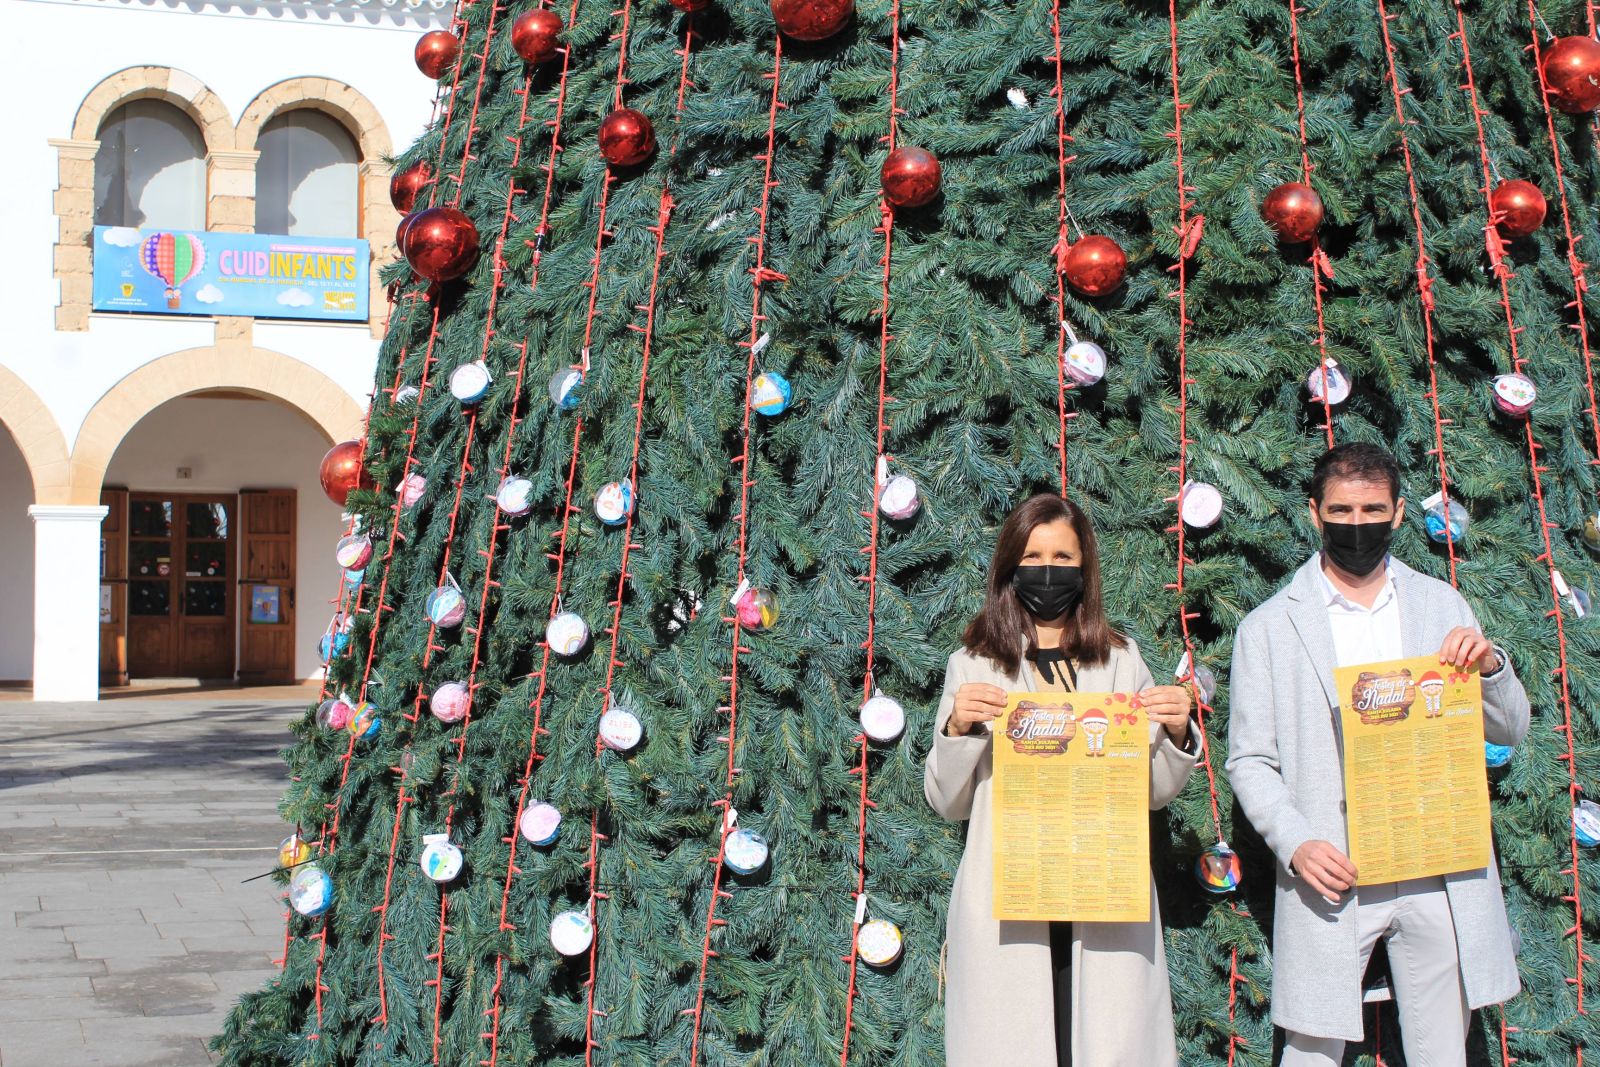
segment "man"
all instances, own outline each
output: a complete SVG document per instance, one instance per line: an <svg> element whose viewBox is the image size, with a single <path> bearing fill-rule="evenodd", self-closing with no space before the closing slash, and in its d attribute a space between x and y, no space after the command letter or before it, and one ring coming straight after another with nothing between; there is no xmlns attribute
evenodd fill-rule
<svg viewBox="0 0 1600 1067"><path fill-rule="evenodd" d="M1505 1001L1520 989L1497 867L1356 889L1357 871L1348 856L1335 668L1438 653L1440 664L1477 664L1482 676L1486 739L1513 746L1528 732L1530 704L1506 655L1479 632L1472 610L1454 589L1388 556L1389 541L1405 516L1398 467L1389 453L1371 444L1349 444L1331 450L1317 462L1310 487L1310 514L1323 546L1276 595L1246 618L1236 637L1231 683L1228 772L1244 812L1278 858L1274 928L1272 1018L1287 1032L1282 1067L1338 1067L1346 1041L1363 1038L1361 979L1377 939L1386 938L1407 1060L1412 1067L1464 1067L1469 1009Z"/></svg>

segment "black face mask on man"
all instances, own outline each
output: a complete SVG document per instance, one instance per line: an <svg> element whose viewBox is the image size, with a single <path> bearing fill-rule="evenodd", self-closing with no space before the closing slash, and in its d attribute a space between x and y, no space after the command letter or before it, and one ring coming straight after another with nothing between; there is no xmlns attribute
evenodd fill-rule
<svg viewBox="0 0 1600 1067"><path fill-rule="evenodd" d="M1080 601L1083 590L1082 568L1075 566L1047 565L1027 565L1016 567L1011 579L1011 585L1025 609L1037 619L1046 621L1056 619L1070 612Z"/></svg>
<svg viewBox="0 0 1600 1067"><path fill-rule="evenodd" d="M1369 575L1381 564L1388 553L1394 532L1389 523L1383 521L1368 523L1337 523L1324 520L1322 524L1323 550L1327 557L1335 566L1349 574L1361 577Z"/></svg>

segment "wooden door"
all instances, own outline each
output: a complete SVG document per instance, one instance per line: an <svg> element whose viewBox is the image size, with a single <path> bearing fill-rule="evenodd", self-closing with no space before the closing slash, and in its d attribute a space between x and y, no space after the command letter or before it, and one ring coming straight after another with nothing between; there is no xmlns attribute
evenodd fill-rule
<svg viewBox="0 0 1600 1067"><path fill-rule="evenodd" d="M234 553L233 526L236 504L234 496L136 493L129 493L128 524L128 668L133 677L163 677L232 678L234 673Z"/></svg>
<svg viewBox="0 0 1600 1067"><path fill-rule="evenodd" d="M100 685L117 687L129 685L127 642L127 600L128 494L126 489L108 488L102 490L101 503L109 509L102 526L100 606Z"/></svg>
<svg viewBox="0 0 1600 1067"><path fill-rule="evenodd" d="M243 490L240 495L240 519L239 678L242 684L294 684L295 634L296 494L292 489L268 490Z"/></svg>

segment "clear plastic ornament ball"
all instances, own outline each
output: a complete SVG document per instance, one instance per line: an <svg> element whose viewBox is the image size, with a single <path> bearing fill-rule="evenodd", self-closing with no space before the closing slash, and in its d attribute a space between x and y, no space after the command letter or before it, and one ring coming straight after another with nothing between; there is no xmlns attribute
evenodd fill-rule
<svg viewBox="0 0 1600 1067"><path fill-rule="evenodd" d="M446 723L456 723L465 718L470 706L470 691L466 685L458 681L450 681L442 684L436 688L429 700L430 711L439 720Z"/></svg>
<svg viewBox="0 0 1600 1067"><path fill-rule="evenodd" d="M774 593L763 589L749 589L739 599L736 609L741 626L749 629L760 630L769 629L777 623L779 616L778 602Z"/></svg>
<svg viewBox="0 0 1600 1067"><path fill-rule="evenodd" d="M556 371L549 383L549 391L552 401L559 410L565 411L575 409L582 399L583 372L574 366Z"/></svg>
<svg viewBox="0 0 1600 1067"><path fill-rule="evenodd" d="M1335 406L1344 403L1352 393L1352 381L1336 361L1330 359L1312 368L1306 378L1306 389L1313 400L1320 402L1324 399L1324 391L1328 405Z"/></svg>
<svg viewBox="0 0 1600 1067"><path fill-rule="evenodd" d="M466 609L465 599L460 589L453 585L447 584L437 588L429 596L426 603L426 612L429 619L439 628L452 628L461 624L465 617Z"/></svg>
<svg viewBox="0 0 1600 1067"><path fill-rule="evenodd" d="M1093 342L1080 340L1070 345L1066 350L1063 357L1063 369L1068 378L1081 387L1090 387L1104 379L1107 367L1107 357L1102 347Z"/></svg>
<svg viewBox="0 0 1600 1067"><path fill-rule="evenodd" d="M754 873L766 864L770 853L768 844L762 835L752 830L740 828L729 833L724 844L724 863L735 873L746 875Z"/></svg>
<svg viewBox="0 0 1600 1067"><path fill-rule="evenodd" d="M303 916L314 917L324 914L331 905L334 893L332 880L321 868L313 864L299 867L291 878L289 892L289 901L294 911Z"/></svg>
<svg viewBox="0 0 1600 1067"><path fill-rule="evenodd" d="M487 366L481 359L458 367L450 375L450 392L463 405L473 405L479 403L486 394L492 381L492 376Z"/></svg>
<svg viewBox="0 0 1600 1067"><path fill-rule="evenodd" d="M496 504L503 513L512 516L521 516L531 510L531 497L533 486L529 479L518 476L508 476L502 480L495 494Z"/></svg>
<svg viewBox="0 0 1600 1067"><path fill-rule="evenodd" d="M595 498L594 507L597 516L608 526L617 526L623 524L632 513L634 505L634 489L631 479L624 479L620 481L608 483L600 489Z"/></svg>
<svg viewBox="0 0 1600 1067"><path fill-rule="evenodd" d="M590 631L588 625L580 615L569 611L563 611L552 617L547 625L545 635L547 644L556 655L564 657L572 657L578 655L588 642Z"/></svg>
<svg viewBox="0 0 1600 1067"><path fill-rule="evenodd" d="M1466 536L1470 520L1467 510L1459 501L1451 500L1447 505L1441 501L1428 508L1424 519L1427 532L1431 540L1440 543L1462 543Z"/></svg>
<svg viewBox="0 0 1600 1067"><path fill-rule="evenodd" d="M782 374L769 371L758 375L752 383L750 405L756 413L771 417L783 413L790 405L792 398L792 386Z"/></svg>
<svg viewBox="0 0 1600 1067"><path fill-rule="evenodd" d="M884 515L893 520L906 520L915 515L921 506L916 482L907 475L897 474L887 479L879 494L879 507Z"/></svg>

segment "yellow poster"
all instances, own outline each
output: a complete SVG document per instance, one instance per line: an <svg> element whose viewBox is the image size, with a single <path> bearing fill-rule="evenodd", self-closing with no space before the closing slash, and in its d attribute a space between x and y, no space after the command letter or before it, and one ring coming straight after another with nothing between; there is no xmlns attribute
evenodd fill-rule
<svg viewBox="0 0 1600 1067"><path fill-rule="evenodd" d="M1129 693L1010 693L1006 713L993 723L993 915L998 920L1144 921L1149 918L1149 722Z"/></svg>
<svg viewBox="0 0 1600 1067"><path fill-rule="evenodd" d="M1481 681L1475 665L1466 670L1439 664L1434 656L1336 669L1335 681L1342 700L1341 717L1350 858L1358 871L1358 886L1485 868L1490 860L1490 818L1485 765Z"/></svg>

